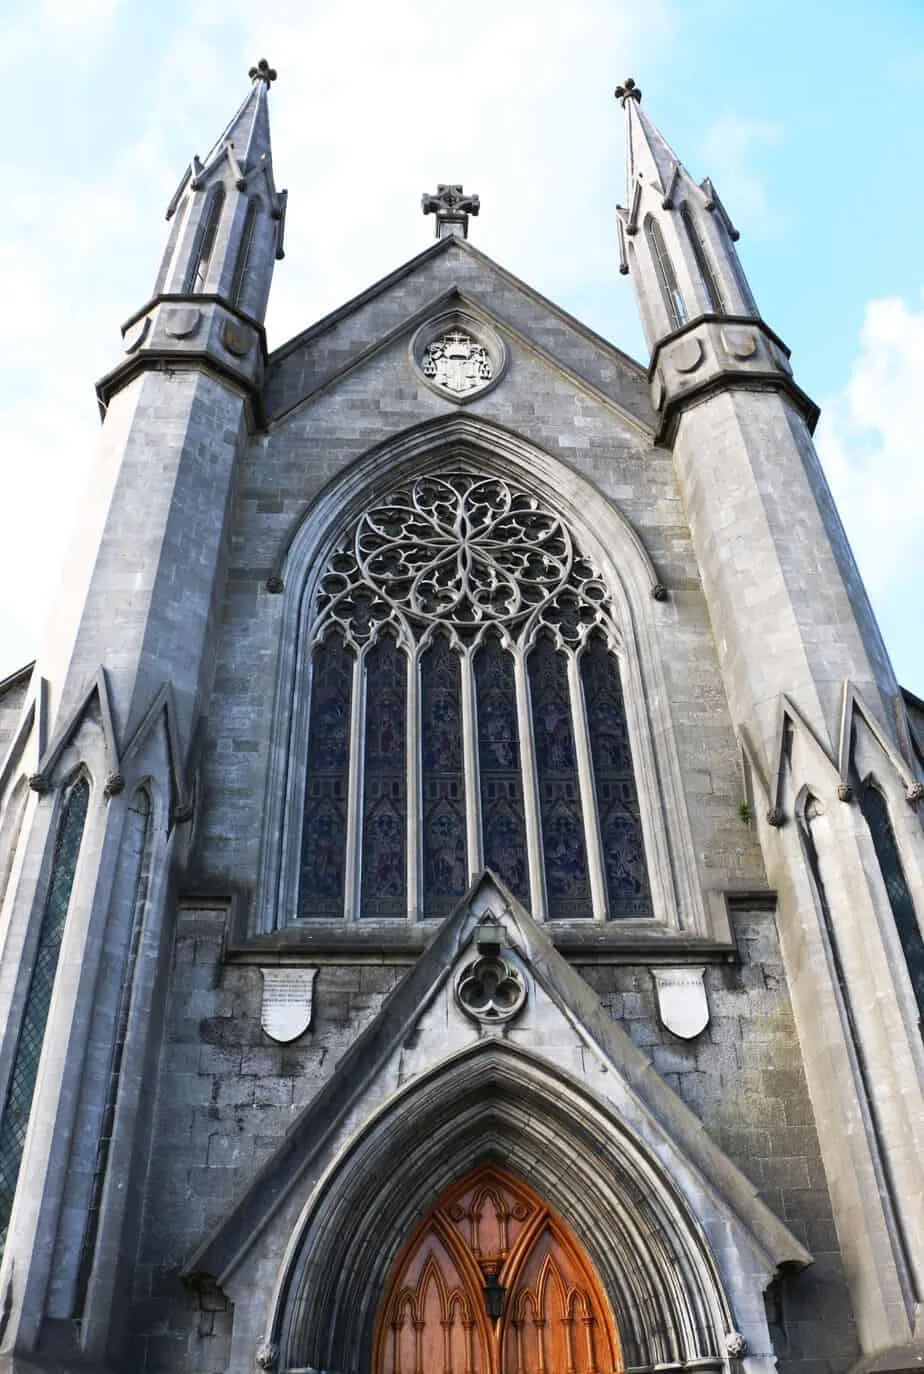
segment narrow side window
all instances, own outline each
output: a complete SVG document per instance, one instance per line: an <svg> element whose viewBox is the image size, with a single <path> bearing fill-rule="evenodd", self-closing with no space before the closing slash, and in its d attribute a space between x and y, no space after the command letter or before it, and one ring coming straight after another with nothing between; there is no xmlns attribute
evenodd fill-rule
<svg viewBox="0 0 924 1374"><path fill-rule="evenodd" d="M872 781L868 780L860 787L859 797L860 807L869 829L899 936L918 1007L919 1019L924 1015L924 942L916 911L901 861L899 850L884 797Z"/></svg>
<svg viewBox="0 0 924 1374"><path fill-rule="evenodd" d="M720 282L714 270L707 246L688 206L685 202L680 209L681 217L689 239L697 269L710 310L716 313L727 312L727 304L723 297Z"/></svg>
<svg viewBox="0 0 924 1374"><path fill-rule="evenodd" d="M81 777L73 784L61 810L57 830L48 893L42 918L35 960L32 970L7 1093L0 1122L0 1254L4 1246L18 1180L52 994L88 808L90 788L86 778Z"/></svg>
<svg viewBox="0 0 924 1374"><path fill-rule="evenodd" d="M667 249L660 226L650 215L645 222L645 232L665 306L672 328L678 328L687 320L687 314L672 262Z"/></svg>

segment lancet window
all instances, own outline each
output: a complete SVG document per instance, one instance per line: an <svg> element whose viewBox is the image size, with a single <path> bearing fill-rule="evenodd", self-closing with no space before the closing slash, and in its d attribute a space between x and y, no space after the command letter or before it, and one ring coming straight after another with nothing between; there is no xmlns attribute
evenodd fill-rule
<svg viewBox="0 0 924 1374"><path fill-rule="evenodd" d="M39 933L37 950L31 975L8 1087L0 1119L0 1255L5 1243L37 1079L39 1062L89 801L89 782L82 776L72 786L63 804L58 824L48 892Z"/></svg>
<svg viewBox="0 0 924 1374"><path fill-rule="evenodd" d="M420 918L446 915L484 866L490 867L539 919L598 919L652 916L647 870L618 661L619 636L606 584L557 513L512 480L455 470L414 480L367 509L340 540L316 586L312 614L307 750L297 915L301 918Z"/></svg>
<svg viewBox="0 0 924 1374"><path fill-rule="evenodd" d="M727 310L727 304L723 298L720 281L713 267L709 251L699 224L695 222L688 205L684 203L681 207L681 218L687 232L699 275L709 308L712 312L719 313Z"/></svg>
<svg viewBox="0 0 924 1374"><path fill-rule="evenodd" d="M660 226L653 217L648 216L645 221L645 232L660 287L665 308L672 328L678 328L687 321L687 313L674 268Z"/></svg>
<svg viewBox="0 0 924 1374"><path fill-rule="evenodd" d="M187 278L183 288L185 292L200 293L206 290L209 267L215 244L225 201L225 193L223 185L216 185L211 191L203 211Z"/></svg>
<svg viewBox="0 0 924 1374"><path fill-rule="evenodd" d="M871 835L917 1002L919 1018L924 1018L924 938L901 860L897 842L884 797L871 780L866 780L859 790L859 803Z"/></svg>

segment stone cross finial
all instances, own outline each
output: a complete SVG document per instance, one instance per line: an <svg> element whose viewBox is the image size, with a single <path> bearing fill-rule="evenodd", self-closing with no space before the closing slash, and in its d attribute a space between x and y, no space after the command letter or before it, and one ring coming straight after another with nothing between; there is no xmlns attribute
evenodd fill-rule
<svg viewBox="0 0 924 1374"><path fill-rule="evenodd" d="M619 99L624 109L627 100L631 99L640 104L642 95L641 89L636 84L633 78L628 77L622 85L617 86L614 93L616 98Z"/></svg>
<svg viewBox="0 0 924 1374"><path fill-rule="evenodd" d="M458 235L464 238L468 237L468 215L478 215L480 208L480 201L478 195L466 195L461 184L438 184L436 194L424 193L422 197L422 210L424 214L434 213L436 217L436 237L440 239L452 235Z"/></svg>
<svg viewBox="0 0 924 1374"><path fill-rule="evenodd" d="M277 79L277 71L269 66L268 62L265 58L261 58L257 64L250 69L249 76L252 81L261 80L265 82L268 88L271 83Z"/></svg>

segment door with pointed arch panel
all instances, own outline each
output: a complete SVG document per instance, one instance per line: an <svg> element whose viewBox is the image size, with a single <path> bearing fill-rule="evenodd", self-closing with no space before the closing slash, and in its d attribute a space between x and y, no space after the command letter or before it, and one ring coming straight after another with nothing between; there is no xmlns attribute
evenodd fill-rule
<svg viewBox="0 0 924 1374"><path fill-rule="evenodd" d="M591 1265L567 1227L529 1187L495 1166L484 1165L451 1188L416 1230L396 1262L380 1307L376 1329L374 1374L616 1374L621 1369L616 1333L609 1306Z"/></svg>

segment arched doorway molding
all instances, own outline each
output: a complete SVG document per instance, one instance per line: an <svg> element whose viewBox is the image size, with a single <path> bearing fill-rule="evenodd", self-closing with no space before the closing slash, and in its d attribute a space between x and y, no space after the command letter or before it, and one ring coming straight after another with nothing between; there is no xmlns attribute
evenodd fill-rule
<svg viewBox="0 0 924 1374"><path fill-rule="evenodd" d="M698 1194L698 1213L650 1153L595 1096L544 1061L499 1040L483 1040L394 1096L344 1149L315 1188L300 1217L282 1265L268 1335L280 1348L280 1369L356 1371L370 1368L376 1312L393 1262L412 1231L446 1189L480 1162L494 1162L530 1184L570 1227L596 1269L615 1317L625 1367L640 1371L666 1364L724 1369L725 1337L737 1324L764 1340L761 1295L777 1264L691 1169L683 1181L685 1190Z"/></svg>
<svg viewBox="0 0 924 1374"><path fill-rule="evenodd" d="M295 910L308 732L306 665L317 581L344 530L357 519L366 505L407 480L456 465L501 478L515 476L561 514L608 583L620 637L619 656L655 918L669 928L727 939L728 930L712 930L703 903L661 655L658 626L660 586L657 572L640 536L617 506L576 470L514 433L470 415L455 415L422 425L369 451L328 484L296 522L279 554L271 581L282 589L283 605L259 879L254 907L254 934L286 926Z"/></svg>

